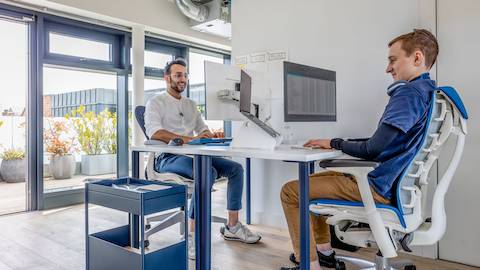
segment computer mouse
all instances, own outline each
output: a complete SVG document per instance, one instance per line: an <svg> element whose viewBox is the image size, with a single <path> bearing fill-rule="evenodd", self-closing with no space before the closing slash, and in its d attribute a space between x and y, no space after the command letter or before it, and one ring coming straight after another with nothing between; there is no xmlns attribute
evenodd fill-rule
<svg viewBox="0 0 480 270"><path fill-rule="evenodd" d="M181 146L185 143L184 142L182 138L173 138L175 139L171 139L168 144L170 146Z"/></svg>

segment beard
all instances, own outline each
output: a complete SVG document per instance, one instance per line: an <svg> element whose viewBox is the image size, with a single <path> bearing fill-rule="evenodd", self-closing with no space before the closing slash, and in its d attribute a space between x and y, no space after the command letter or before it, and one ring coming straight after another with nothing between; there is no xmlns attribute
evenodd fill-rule
<svg viewBox="0 0 480 270"><path fill-rule="evenodd" d="M186 84L185 82L179 83L175 82L172 78L170 81L171 82L170 85L171 89L179 93L181 93L185 90L186 86Z"/></svg>

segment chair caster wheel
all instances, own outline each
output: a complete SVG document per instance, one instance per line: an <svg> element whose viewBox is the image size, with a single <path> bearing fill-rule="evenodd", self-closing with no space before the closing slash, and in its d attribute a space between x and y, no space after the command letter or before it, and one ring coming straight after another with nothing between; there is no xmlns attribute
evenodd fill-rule
<svg viewBox="0 0 480 270"><path fill-rule="evenodd" d="M147 230L151 229L151 224L146 224L145 226L145 230Z"/></svg>
<svg viewBox="0 0 480 270"><path fill-rule="evenodd" d="M335 270L346 270L346 266L344 262L342 261L337 261L335 268Z"/></svg>
<svg viewBox="0 0 480 270"><path fill-rule="evenodd" d="M145 240L144 243L144 247L147 248L150 244L149 240Z"/></svg>
<svg viewBox="0 0 480 270"><path fill-rule="evenodd" d="M408 265L404 267L404 270L416 270L416 266L414 265Z"/></svg>

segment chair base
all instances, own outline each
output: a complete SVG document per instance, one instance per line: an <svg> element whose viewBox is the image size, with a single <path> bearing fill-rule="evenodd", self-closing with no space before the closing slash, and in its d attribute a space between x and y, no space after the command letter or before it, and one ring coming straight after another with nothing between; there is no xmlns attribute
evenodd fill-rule
<svg viewBox="0 0 480 270"><path fill-rule="evenodd" d="M375 258L375 262L353 257L336 255L336 259L359 267L358 269L365 270L415 270L416 268L412 261L408 260L397 260L393 261L387 258L385 258L377 254Z"/></svg>
<svg viewBox="0 0 480 270"><path fill-rule="evenodd" d="M146 223L145 239L147 240L150 236L167 228L176 224L180 224L180 235L184 235L185 231L184 230L185 215L183 211L177 211L175 212L170 212L162 214L147 218ZM226 218L215 216L211 216L211 222L216 223L226 224L227 222ZM153 226L152 226L151 222L159 222Z"/></svg>

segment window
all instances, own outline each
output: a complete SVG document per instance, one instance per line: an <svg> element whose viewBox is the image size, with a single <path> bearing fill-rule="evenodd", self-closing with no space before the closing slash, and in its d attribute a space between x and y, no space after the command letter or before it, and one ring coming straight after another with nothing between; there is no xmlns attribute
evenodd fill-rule
<svg viewBox="0 0 480 270"><path fill-rule="evenodd" d="M196 102L199 109L203 117L205 116L205 89L204 66L204 62L207 61L219 63L224 63L224 59L223 55L204 51L196 50L191 49L189 53L189 72L190 76L189 83L189 97ZM206 121L207 125L212 129L223 129L223 121Z"/></svg>
<svg viewBox="0 0 480 270"><path fill-rule="evenodd" d="M144 65L147 72L150 70L163 70L167 62L173 60L174 56L175 55L153 51L145 50L144 55ZM130 50L130 54L132 57L132 63L133 61L133 53L131 48Z"/></svg>
<svg viewBox="0 0 480 270"><path fill-rule="evenodd" d="M120 41L123 33L116 33L117 30L112 30L79 23L71 22L66 23L61 20L45 20L44 32L45 44L45 51L44 62L56 65L62 62L68 65L89 66L96 69L117 68L123 68L120 64L122 56L121 49L123 45Z"/></svg>
<svg viewBox="0 0 480 270"><path fill-rule="evenodd" d="M77 70L60 66L44 66L43 71L43 116L44 138L44 191L49 192L68 189L83 188L85 178L92 177L116 177L116 154L117 144L116 135L117 89L116 74L96 71Z"/></svg>
<svg viewBox="0 0 480 270"><path fill-rule="evenodd" d="M42 132L43 146L43 178L44 204L47 208L53 205L58 206L70 202L81 200L81 193L85 183L84 179L94 177L116 177L118 172L121 176L126 175L123 165L117 166L117 159L120 164L127 164L128 152L126 144L127 134L117 132L117 122L120 127L126 125L126 109L119 105L125 102L117 102L117 97L126 98L117 93L125 91L126 72L128 65L121 65L130 61L123 54L127 33L112 29L50 16L44 20L43 36L45 40L45 49L41 72L43 76L43 104Z"/></svg>
<svg viewBox="0 0 480 270"><path fill-rule="evenodd" d="M145 63L145 67L151 67L159 69L163 69L168 61L174 60L172 55L151 51L145 51L145 57L144 59Z"/></svg>
<svg viewBox="0 0 480 270"><path fill-rule="evenodd" d="M101 42L80 38L74 37L52 32L50 32L48 38L49 36L49 52L57 54L68 55L84 58L101 60L104 61L111 61L111 45L108 43Z"/></svg>

